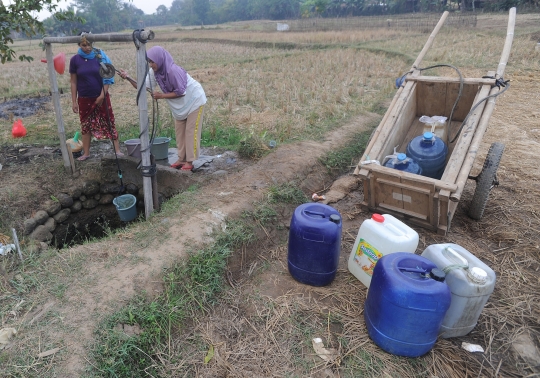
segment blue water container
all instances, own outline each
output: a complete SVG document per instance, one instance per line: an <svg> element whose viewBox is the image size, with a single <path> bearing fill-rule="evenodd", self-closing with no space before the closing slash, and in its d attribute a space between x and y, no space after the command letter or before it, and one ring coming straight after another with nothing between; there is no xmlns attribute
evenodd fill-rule
<svg viewBox="0 0 540 378"><path fill-rule="evenodd" d="M441 178L445 168L446 162L446 157L448 153L448 148L442 140L430 132L425 132L424 134L416 137L409 143L406 150L407 156L411 157L422 168L423 176L439 179Z"/></svg>
<svg viewBox="0 0 540 378"><path fill-rule="evenodd" d="M328 205L316 203L305 203L296 208L292 217L290 226L288 248L288 269L293 278L302 283L314 286L324 286L329 284L334 280L337 270L339 260L342 229L342 220L338 211Z"/></svg>
<svg viewBox="0 0 540 378"><path fill-rule="evenodd" d="M445 275L443 271L438 269L434 263L423 257L414 254L402 252L396 252L382 257L375 266L364 309L364 316L369 336L382 349L392 354L407 357L418 357L428 352L435 345L442 322L451 302L451 294L450 290L444 281Z"/></svg>
<svg viewBox="0 0 540 378"><path fill-rule="evenodd" d="M416 174L422 175L422 169L414 160L403 153L400 153L389 159L383 166L399 170Z"/></svg>

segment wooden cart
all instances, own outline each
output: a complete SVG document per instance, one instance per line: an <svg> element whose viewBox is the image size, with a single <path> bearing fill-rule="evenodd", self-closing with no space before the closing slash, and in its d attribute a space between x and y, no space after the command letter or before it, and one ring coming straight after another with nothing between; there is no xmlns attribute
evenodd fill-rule
<svg viewBox="0 0 540 378"><path fill-rule="evenodd" d="M445 235L448 231L467 179L475 179L477 183L469 214L474 220L482 217L490 190L497 182L496 172L505 146L497 142L491 146L480 174L476 178L469 175L495 104L496 96L505 84L502 79L512 44L516 11L513 7L509 13L507 35L497 72L491 71L487 73L488 78L461 78L425 76L421 75L420 63L446 19L448 12L444 13L409 72L404 78L385 115L373 134L362 158L354 171L363 181L364 199L360 206L371 211L391 214L406 221L438 232ZM448 143L449 150L443 175L439 180L383 166L373 162L383 163L385 157L393 154L395 146L398 152L404 152L409 142L416 136L421 135L424 125L418 120L422 116L450 116L453 107L452 121L447 124L449 137L457 135L460 128L459 137L452 143ZM455 104L461 86L459 101Z"/></svg>

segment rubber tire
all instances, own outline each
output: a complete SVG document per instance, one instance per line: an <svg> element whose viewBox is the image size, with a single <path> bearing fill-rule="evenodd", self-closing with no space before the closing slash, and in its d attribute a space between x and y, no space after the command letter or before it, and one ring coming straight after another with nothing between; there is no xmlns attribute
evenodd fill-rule
<svg viewBox="0 0 540 378"><path fill-rule="evenodd" d="M476 180L476 188L471 203L468 214L470 218L477 220L481 219L483 215L493 183L496 177L496 173L503 155L505 145L497 142L491 145L485 160L483 168Z"/></svg>

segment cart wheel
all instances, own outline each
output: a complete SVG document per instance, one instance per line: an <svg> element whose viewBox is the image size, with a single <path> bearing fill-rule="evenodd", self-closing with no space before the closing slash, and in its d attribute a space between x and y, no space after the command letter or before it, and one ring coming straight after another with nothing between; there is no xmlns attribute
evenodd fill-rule
<svg viewBox="0 0 540 378"><path fill-rule="evenodd" d="M484 163L483 168L479 175L475 178L476 182L476 189L472 199L470 208L469 209L469 215L472 219L479 220L482 218L488 198L490 192L493 187L499 184L496 173L500 163L505 146L504 144L496 142L491 145Z"/></svg>

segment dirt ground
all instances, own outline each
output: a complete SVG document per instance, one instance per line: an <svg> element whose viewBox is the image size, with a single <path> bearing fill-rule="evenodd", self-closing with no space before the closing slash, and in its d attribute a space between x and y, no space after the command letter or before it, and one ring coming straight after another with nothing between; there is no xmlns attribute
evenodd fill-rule
<svg viewBox="0 0 540 378"><path fill-rule="evenodd" d="M348 349L339 349L343 358L357 348L364 348L367 353L384 354L369 340L363 323L362 306L367 290L347 272L346 263L359 226L370 214L359 209L362 194L355 177L348 174L334 181L316 160L326 152L340 148L355 133L364 129L378 116L372 115L358 118L327 135L323 143L308 141L281 146L261 160L243 165L241 170L232 169L225 175L213 178L201 188L195 205L187 212L163 218L157 217L152 226L156 236L147 244L140 244L137 225L116 237L71 248L52 258L46 264L52 275L63 274L65 285L61 298L46 285L24 299L32 304L23 311L15 309L1 323L21 329L10 353L24 352L35 354L58 347L61 351L50 360L36 359L36 367L26 367L26 376L34 376L38 368L48 376L67 377L80 376L88 365L87 354L98 319L117 309L134 295L144 291L150 295L158 290L161 268L186 254L191 246L208 241L211 230L222 223L224 217L235 217L264 196L268 185L299 181L306 194L332 192L332 204L343 216L343 236L339 270L335 282L324 288L312 288L295 282L286 271L287 253L282 237L294 208L282 213L275 230L266 230L269 241L233 257L229 264L232 301L216 308L207 318L199 319L191 334L201 332L216 345L221 357L207 366L197 365L197 376L275 376L283 371L279 370L280 348L270 341L269 331L264 335L248 327L243 330L258 340L251 339L250 349L258 359L260 370L254 371L248 360L234 354L241 345L228 337L227 324L247 324L258 311L247 298L255 292L286 308L301 297L308 309L330 308L347 320L341 329L323 331L351 337ZM539 103L540 83L537 78L514 75L511 90L499 99L472 173L478 173L490 144L497 141L507 145L498 174L500 185L492 191L484 217L481 221L473 221L465 215L474 190L474 182L468 182L448 235L443 236L415 227L420 235L419 254L430 244L448 242L459 244L475 254L495 270L497 277L496 287L474 331L465 337L438 341L433 351L423 358L427 368L424 376L453 377L531 377L540 375L540 294L538 289L540 262L539 171L537 159L540 144L539 115L526 104ZM4 182L21 181L22 167L40 159L60 159L53 149L41 158L28 157L27 164L10 164L9 158L16 150L3 149L0 174ZM323 365L312 377L342 377L338 366ZM47 190L31 190L32 195L45 197L64 181L48 179L45 185ZM472 354L460 348L463 341L481 345L486 352ZM395 360L385 369L387 376L404 376ZM243 303L242 314L227 310ZM265 262L269 263L264 270L254 269Z"/></svg>

